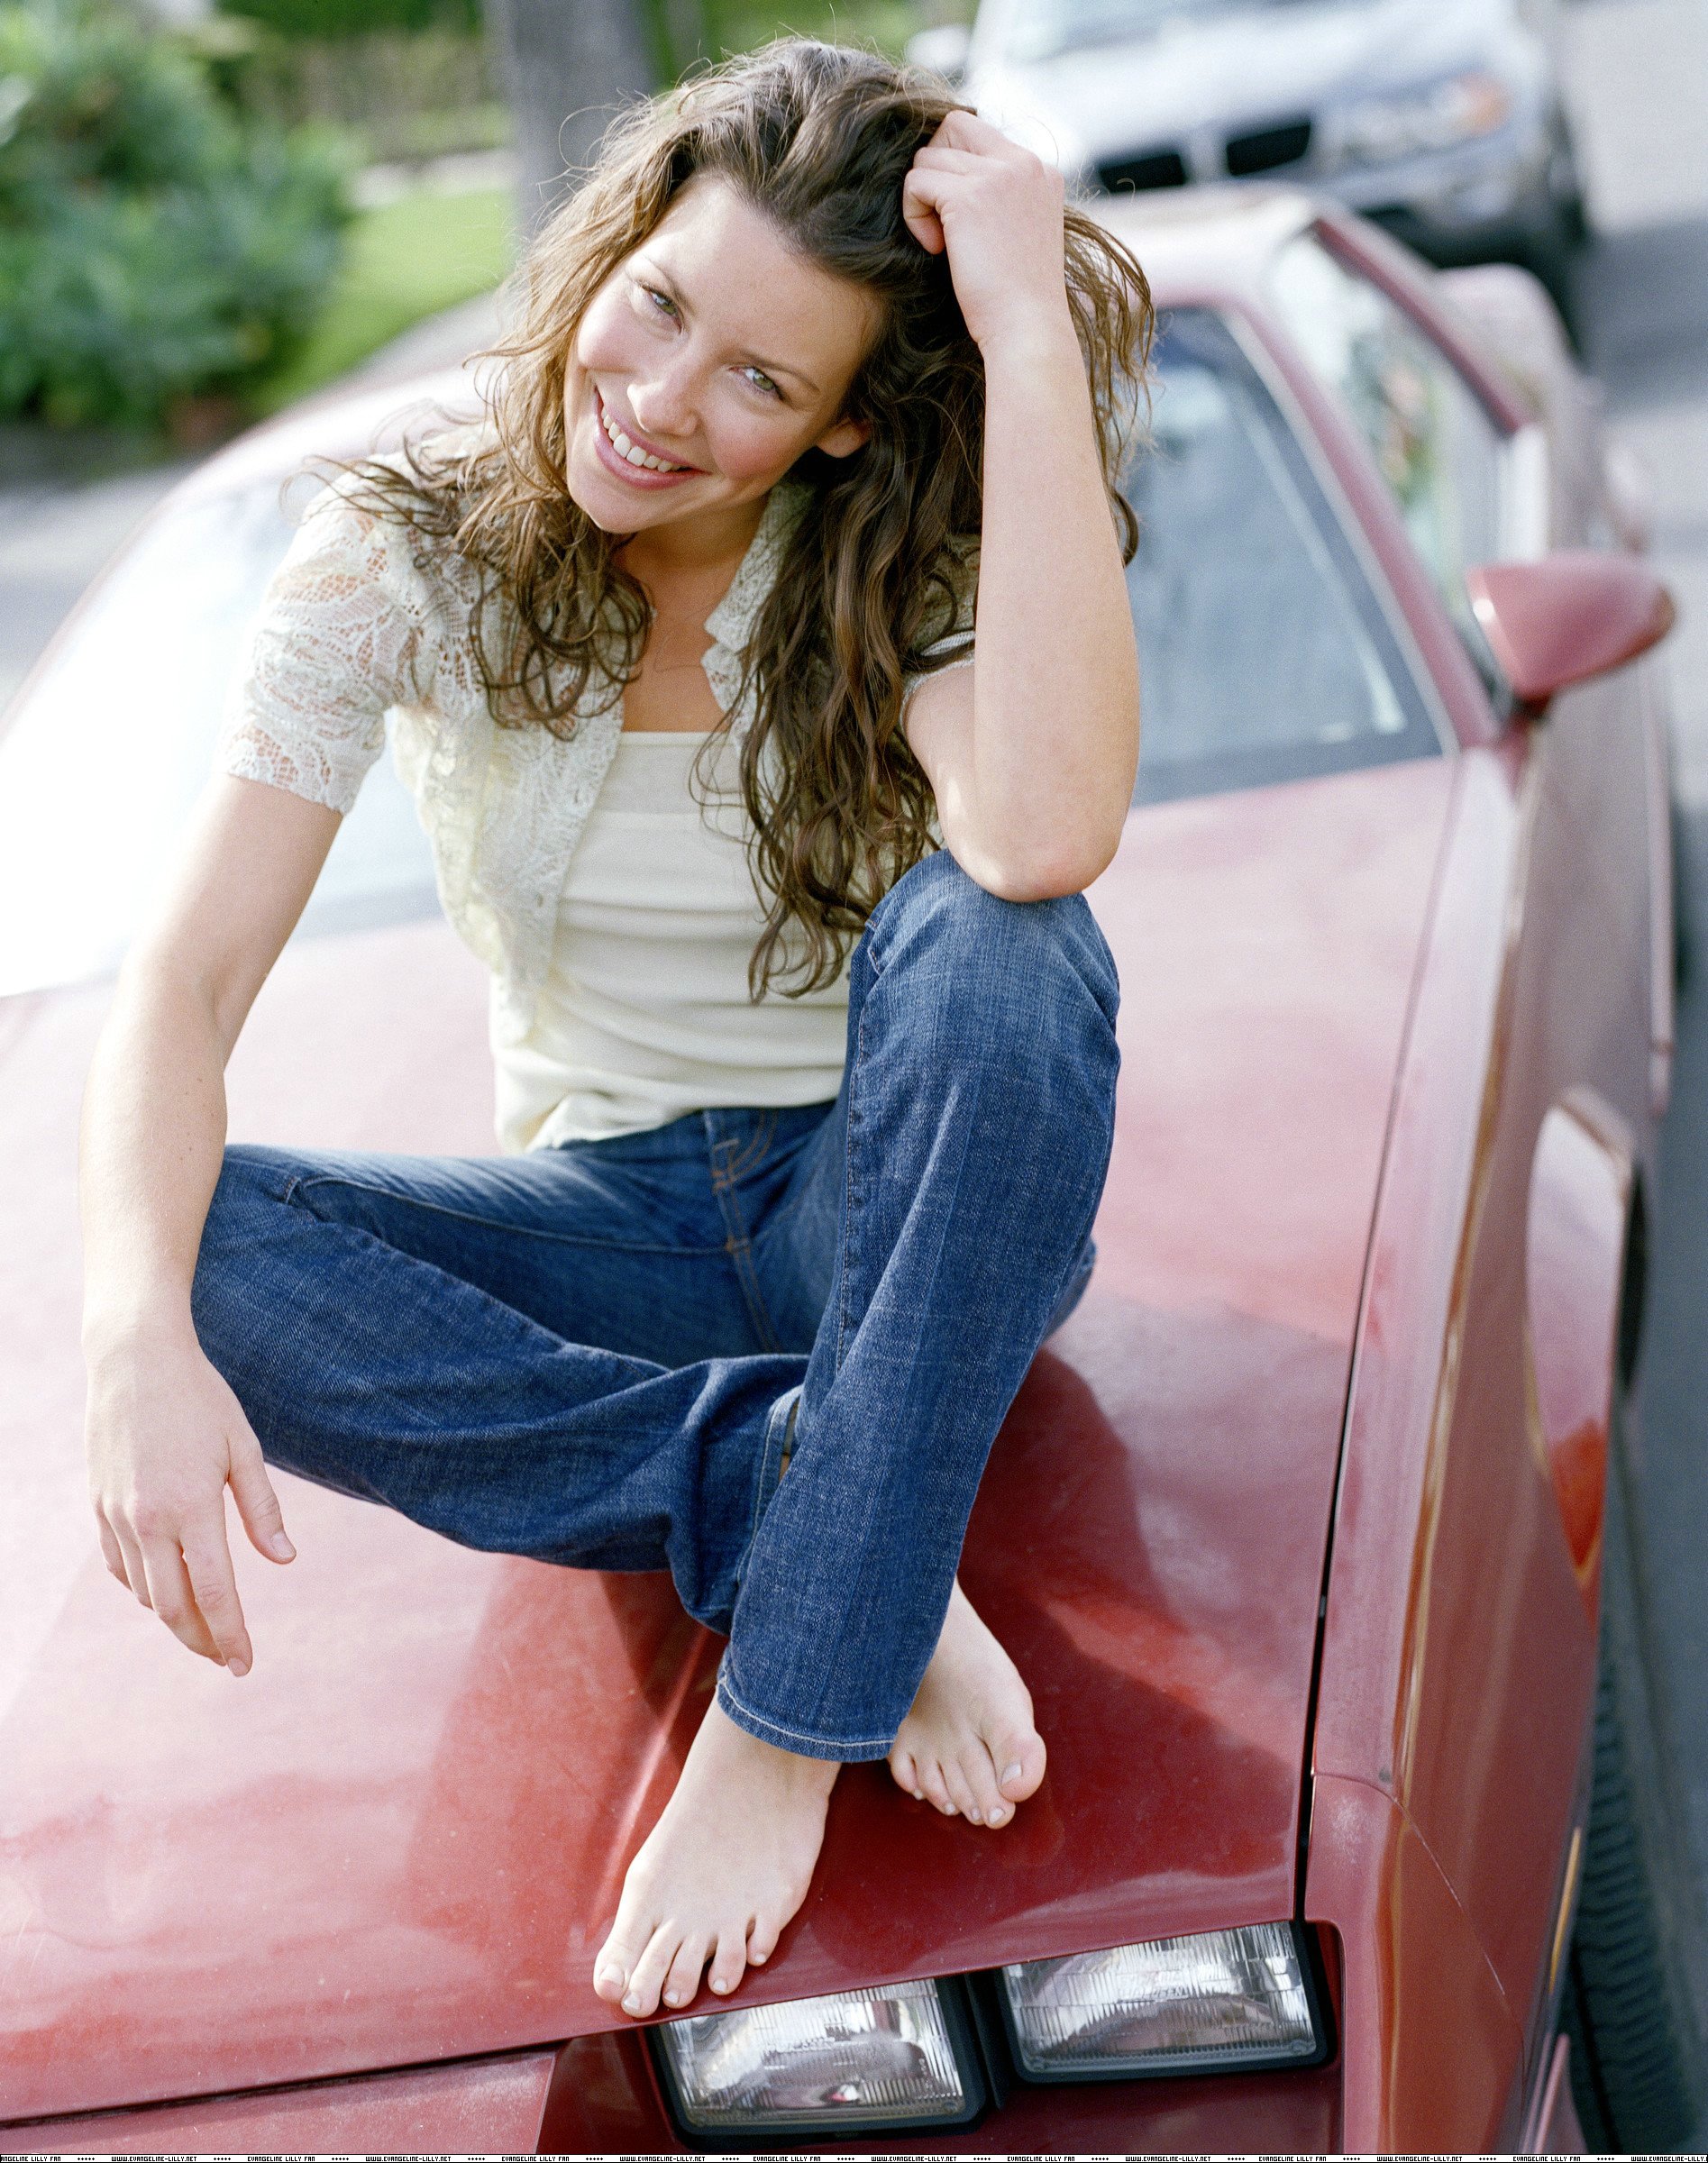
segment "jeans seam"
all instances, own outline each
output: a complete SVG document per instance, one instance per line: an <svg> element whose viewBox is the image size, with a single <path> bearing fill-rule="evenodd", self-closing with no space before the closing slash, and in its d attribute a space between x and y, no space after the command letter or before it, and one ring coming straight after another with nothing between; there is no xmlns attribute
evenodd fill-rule
<svg viewBox="0 0 1708 2163"><path fill-rule="evenodd" d="M728 1234L724 1247L736 1277L751 1322L763 1352L775 1353L781 1348L754 1266L752 1240L741 1206L733 1166L718 1171L714 1150L711 1186ZM775 1121L762 1121L757 1141L763 1145ZM751 1145L741 1161L744 1164L753 1161L754 1150ZM729 1145L719 1143L716 1148L726 1148Z"/></svg>
<svg viewBox="0 0 1708 2163"><path fill-rule="evenodd" d="M775 1131L776 1114L772 1111L765 1114L758 1123L754 1136L743 1154L726 1164L723 1176L733 1182L760 1161L767 1152Z"/></svg>
<svg viewBox="0 0 1708 2163"><path fill-rule="evenodd" d="M848 1059L845 1083L847 1111L845 1125L844 1191L842 1215L843 1234L837 1255L836 1291L836 1344L833 1374L839 1374L844 1364L849 1328L848 1286L850 1274L849 1254L855 1212L855 1192L854 1156L856 1118L855 1090L863 1056L867 1001L863 999L854 1048Z"/></svg>
<svg viewBox="0 0 1708 2163"><path fill-rule="evenodd" d="M596 1239L491 1218L369 1182L324 1173L306 1176L292 1173L280 1198L287 1203L307 1207L297 1198L316 1187L342 1188L510 1237L524 1237L559 1246L585 1248L591 1251L678 1256L707 1256L726 1251L723 1246L693 1246Z"/></svg>
<svg viewBox="0 0 1708 2163"><path fill-rule="evenodd" d="M737 1276L763 1353L774 1354L781 1349L763 1297L754 1266L751 1240L744 1234L729 1238L725 1248Z"/></svg>

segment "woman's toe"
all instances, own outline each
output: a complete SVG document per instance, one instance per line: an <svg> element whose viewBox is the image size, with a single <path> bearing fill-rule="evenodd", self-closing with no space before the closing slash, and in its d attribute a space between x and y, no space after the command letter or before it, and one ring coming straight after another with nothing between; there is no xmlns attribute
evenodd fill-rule
<svg viewBox="0 0 1708 2163"><path fill-rule="evenodd" d="M754 1965L763 1965L775 1949L781 1933L775 1923L767 1919L755 1920L749 1931L747 1941L747 1958Z"/></svg>
<svg viewBox="0 0 1708 2163"><path fill-rule="evenodd" d="M678 1949L666 1976L662 1994L664 2005L673 2011L690 2003L698 1991L708 1949L707 1937L701 1933L685 1938Z"/></svg>
<svg viewBox="0 0 1708 2163"><path fill-rule="evenodd" d="M635 2017L646 2017L657 2009L664 1978L683 1939L680 1926L667 1922L657 1929L631 1972L628 1985L621 1999L622 2010Z"/></svg>
<svg viewBox="0 0 1708 2163"><path fill-rule="evenodd" d="M732 1992L739 1982L744 1970L746 1958L746 1929L731 1927L720 1931L708 1977L711 1989L721 1995Z"/></svg>
<svg viewBox="0 0 1708 2163"><path fill-rule="evenodd" d="M919 1775L924 1799L945 1814L959 1814L946 1785L943 1769L939 1763L933 1762L920 1768Z"/></svg>
<svg viewBox="0 0 1708 2163"><path fill-rule="evenodd" d="M975 1798L973 1788L959 1761L952 1758L944 1766L944 1778L950 1798L961 1814L975 1824L982 1822L982 1812Z"/></svg>
<svg viewBox="0 0 1708 2163"><path fill-rule="evenodd" d="M995 1769L982 1743L975 1743L964 1762L963 1772L973 1796L981 1821L988 1826L999 1826L1007 1821L1011 1812L999 1788Z"/></svg>
<svg viewBox="0 0 1708 2163"><path fill-rule="evenodd" d="M920 1789L911 1752L899 1748L892 1750L888 1760L892 1777L904 1792L918 1797Z"/></svg>
<svg viewBox="0 0 1708 2163"><path fill-rule="evenodd" d="M652 1922L638 1930L626 1925L621 1914L595 1960L594 1985L597 1994L608 2003L620 2004L628 1985L629 1978L653 1931Z"/></svg>
<svg viewBox="0 0 1708 2163"><path fill-rule="evenodd" d="M1011 1803L1018 1803L1032 1795L1042 1783L1046 1766L1046 1751L1041 1737L1034 1731L1000 1738L988 1743L1000 1793Z"/></svg>

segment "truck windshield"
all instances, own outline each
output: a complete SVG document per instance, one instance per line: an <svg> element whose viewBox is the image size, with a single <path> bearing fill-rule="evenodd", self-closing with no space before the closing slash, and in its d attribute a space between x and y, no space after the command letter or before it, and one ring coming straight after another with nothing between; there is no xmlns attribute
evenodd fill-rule
<svg viewBox="0 0 1708 2163"><path fill-rule="evenodd" d="M1004 58L1018 63L1039 61L1086 48L1137 41L1198 19L1255 13L1303 4L1303 0L1016 0L1002 37ZM1366 0L1340 0L1341 5L1365 5Z"/></svg>

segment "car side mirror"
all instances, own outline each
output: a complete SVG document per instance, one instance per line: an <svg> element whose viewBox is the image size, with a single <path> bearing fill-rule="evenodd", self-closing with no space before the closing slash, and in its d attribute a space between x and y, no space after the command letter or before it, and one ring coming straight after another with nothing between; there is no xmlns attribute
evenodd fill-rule
<svg viewBox="0 0 1708 2163"><path fill-rule="evenodd" d="M964 23L945 23L919 32L908 40L904 54L909 62L936 73L953 87L962 82L970 49L970 29Z"/></svg>
<svg viewBox="0 0 1708 2163"><path fill-rule="evenodd" d="M1675 621L1675 606L1667 587L1644 562L1624 553L1581 551L1554 552L1537 561L1481 566L1467 573L1466 586L1474 614L1495 660L1521 706L1538 715L1557 691L1621 667L1647 652L1665 637Z"/></svg>

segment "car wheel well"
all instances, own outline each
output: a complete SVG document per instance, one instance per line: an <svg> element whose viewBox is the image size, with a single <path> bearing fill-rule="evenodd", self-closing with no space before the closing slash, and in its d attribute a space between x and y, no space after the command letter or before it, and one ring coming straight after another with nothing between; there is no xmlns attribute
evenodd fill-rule
<svg viewBox="0 0 1708 2163"><path fill-rule="evenodd" d="M1616 1342L1617 1387L1626 1392L1632 1387L1641 1346L1649 1272L1649 1230L1645 1188L1640 1168L1634 1168L1622 1257Z"/></svg>

